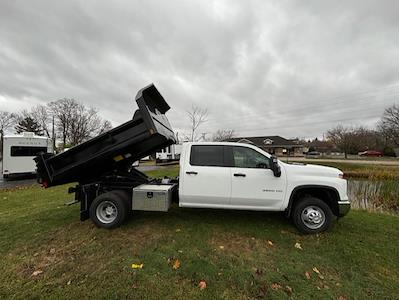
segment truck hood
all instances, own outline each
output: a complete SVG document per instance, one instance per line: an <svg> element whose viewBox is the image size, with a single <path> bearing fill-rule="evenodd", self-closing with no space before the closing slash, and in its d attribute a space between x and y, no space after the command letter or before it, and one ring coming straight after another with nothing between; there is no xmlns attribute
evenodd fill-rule
<svg viewBox="0 0 399 300"><path fill-rule="evenodd" d="M333 177L337 178L338 177L344 173L340 170L336 168L317 165L307 164L292 164L282 163L287 173L292 174L305 175L312 176Z"/></svg>

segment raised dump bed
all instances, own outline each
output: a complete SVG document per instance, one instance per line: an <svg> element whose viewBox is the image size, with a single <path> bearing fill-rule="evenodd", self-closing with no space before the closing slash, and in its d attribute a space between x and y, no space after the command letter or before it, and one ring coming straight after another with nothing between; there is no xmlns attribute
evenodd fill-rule
<svg viewBox="0 0 399 300"><path fill-rule="evenodd" d="M58 155L41 154L35 158L39 182L48 187L73 182L84 184L96 181L107 176L122 176L121 174L145 176L132 167L132 163L155 152L155 151L175 143L175 135L165 114L170 108L155 86L151 84L138 92L135 99L138 107L132 119L115 128L88 141L74 147Z"/></svg>

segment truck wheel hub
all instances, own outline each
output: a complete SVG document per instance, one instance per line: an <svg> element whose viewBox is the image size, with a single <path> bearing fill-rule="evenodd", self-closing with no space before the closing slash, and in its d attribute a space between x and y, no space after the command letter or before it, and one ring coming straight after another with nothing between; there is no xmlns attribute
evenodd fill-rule
<svg viewBox="0 0 399 300"><path fill-rule="evenodd" d="M301 214L301 218L303 222L308 228L313 229L317 229L321 227L322 227L325 222L325 215L323 211L318 207L314 206L309 206L305 208L304 208Z"/></svg>
<svg viewBox="0 0 399 300"><path fill-rule="evenodd" d="M118 212L117 208L112 202L108 201L104 201L97 206L96 213L97 218L103 223L110 223L114 221L116 219Z"/></svg>

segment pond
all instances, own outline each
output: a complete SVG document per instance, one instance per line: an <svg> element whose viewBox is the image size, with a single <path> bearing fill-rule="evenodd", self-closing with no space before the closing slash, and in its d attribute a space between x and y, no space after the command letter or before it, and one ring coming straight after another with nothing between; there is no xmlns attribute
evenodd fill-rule
<svg viewBox="0 0 399 300"><path fill-rule="evenodd" d="M351 200L353 209L361 209L399 214L399 182L396 180L386 180L364 179L358 179L352 178L348 180L348 195Z"/></svg>

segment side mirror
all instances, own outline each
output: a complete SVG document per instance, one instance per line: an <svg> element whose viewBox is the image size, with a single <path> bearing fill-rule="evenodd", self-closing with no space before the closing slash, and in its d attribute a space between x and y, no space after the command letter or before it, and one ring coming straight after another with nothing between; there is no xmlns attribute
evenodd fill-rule
<svg viewBox="0 0 399 300"><path fill-rule="evenodd" d="M278 166L278 161L276 156L272 155L270 158L270 167L273 172L274 176L276 177L280 177L281 175L281 169L279 165Z"/></svg>

